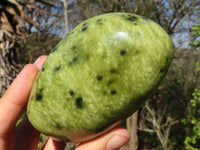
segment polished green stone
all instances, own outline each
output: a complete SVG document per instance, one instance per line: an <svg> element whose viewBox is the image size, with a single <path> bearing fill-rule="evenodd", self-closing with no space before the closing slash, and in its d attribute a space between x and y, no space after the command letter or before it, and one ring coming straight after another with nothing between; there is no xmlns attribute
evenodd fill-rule
<svg viewBox="0 0 200 150"><path fill-rule="evenodd" d="M66 141L77 142L85 141L103 133L115 125L121 120L125 119L139 108L155 90L167 72L172 58L172 43L167 33L157 24L151 20L144 17L133 14L125 13L110 13L91 18L85 21L73 29L56 47L48 57L33 86L28 105L28 117L33 126L40 131L46 134Z"/></svg>

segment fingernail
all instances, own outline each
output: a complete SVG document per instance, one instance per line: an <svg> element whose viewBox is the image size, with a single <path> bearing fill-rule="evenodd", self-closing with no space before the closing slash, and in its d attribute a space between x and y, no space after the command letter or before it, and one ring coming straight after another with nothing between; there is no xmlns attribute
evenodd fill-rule
<svg viewBox="0 0 200 150"><path fill-rule="evenodd" d="M118 135L114 135L108 142L106 146L107 150L117 150L122 146L127 143L129 139L126 137L125 137Z"/></svg>
<svg viewBox="0 0 200 150"><path fill-rule="evenodd" d="M48 56L42 56L38 57L36 61L35 60L34 65L36 65L38 68L40 70L47 57Z"/></svg>
<svg viewBox="0 0 200 150"><path fill-rule="evenodd" d="M39 61L40 63L41 58L42 57L38 57L34 63L36 65Z"/></svg>

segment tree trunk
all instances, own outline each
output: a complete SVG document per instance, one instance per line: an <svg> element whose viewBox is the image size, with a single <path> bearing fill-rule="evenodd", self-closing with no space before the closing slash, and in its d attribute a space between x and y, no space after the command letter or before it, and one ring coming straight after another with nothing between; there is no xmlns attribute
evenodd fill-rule
<svg viewBox="0 0 200 150"><path fill-rule="evenodd" d="M0 98L3 95L6 90L10 85L14 78L16 77L20 70L22 66L17 64L15 61L16 54L15 52L15 48L16 48L14 43L10 43L10 42L6 40L0 39L1 43L0 41Z"/></svg>
<svg viewBox="0 0 200 150"><path fill-rule="evenodd" d="M70 33L69 32L68 21L67 6L68 5L66 0L62 0L64 8L64 12L65 24L66 34Z"/></svg>
<svg viewBox="0 0 200 150"><path fill-rule="evenodd" d="M127 127L129 131L130 135L129 148L129 150L137 150L138 146L138 140L137 129L138 115L138 111L136 111L132 116L128 118L127 123Z"/></svg>

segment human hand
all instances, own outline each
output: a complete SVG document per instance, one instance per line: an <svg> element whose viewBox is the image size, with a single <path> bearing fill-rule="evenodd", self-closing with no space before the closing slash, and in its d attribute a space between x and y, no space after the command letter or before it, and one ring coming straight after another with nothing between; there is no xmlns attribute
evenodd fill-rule
<svg viewBox="0 0 200 150"><path fill-rule="evenodd" d="M40 56L34 64L30 64L26 65L16 78L0 100L0 150L35 150L38 144L39 140L40 134L37 130L32 127L27 118L25 118L16 128L16 123L24 110L25 110L32 85L34 80L46 59L46 56ZM121 128L117 127L108 132L101 136L86 142L80 144L76 149L77 150L116 150L128 142L129 138L129 135L126 129ZM44 146L42 150L63 150L65 146L65 143L57 141L50 137Z"/></svg>

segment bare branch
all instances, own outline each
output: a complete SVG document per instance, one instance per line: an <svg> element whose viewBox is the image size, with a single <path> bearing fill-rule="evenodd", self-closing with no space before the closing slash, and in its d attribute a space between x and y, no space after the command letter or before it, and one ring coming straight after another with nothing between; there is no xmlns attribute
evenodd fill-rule
<svg viewBox="0 0 200 150"><path fill-rule="evenodd" d="M146 104L142 112L141 111L141 115L143 119L143 120L140 121L139 125L138 130L150 133L156 133L157 136L159 140L162 145L164 150L168 149L167 148L167 144L169 137L171 129L171 126L179 122L177 121L179 120L175 120L175 122L171 117L167 116L167 118L165 122L163 122L164 118L166 115L167 107L168 107L167 103L165 104L163 109L159 113L155 111L155 107L154 109L149 103L146 103ZM158 94L157 98L159 98L159 92L156 93ZM148 123L146 122L144 121L148 121Z"/></svg>
<svg viewBox="0 0 200 150"><path fill-rule="evenodd" d="M66 0L62 0L64 8L64 11L65 23L66 34L69 33L68 22L68 18L67 9L67 5L68 5Z"/></svg>
<svg viewBox="0 0 200 150"><path fill-rule="evenodd" d="M145 128L138 128L138 130L150 133L155 133L156 131L151 129Z"/></svg>

